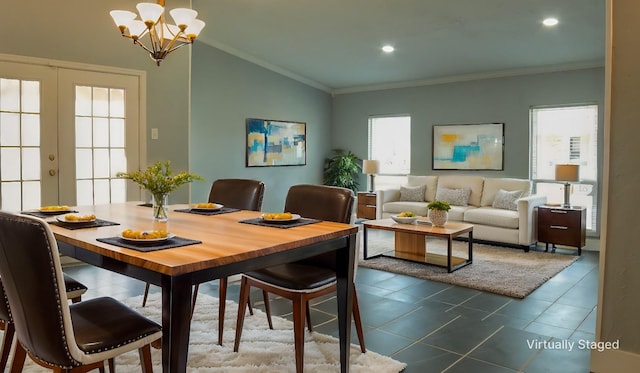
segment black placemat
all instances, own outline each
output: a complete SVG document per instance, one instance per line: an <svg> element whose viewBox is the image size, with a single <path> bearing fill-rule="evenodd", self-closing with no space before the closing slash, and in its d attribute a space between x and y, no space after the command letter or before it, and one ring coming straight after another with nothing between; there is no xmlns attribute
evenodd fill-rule
<svg viewBox="0 0 640 373"><path fill-rule="evenodd" d="M97 219L91 222L81 223L68 223L57 221L53 221L48 223L50 224L62 227L66 229L74 230L76 229L93 228L107 226L120 225L120 223L99 219Z"/></svg>
<svg viewBox="0 0 640 373"><path fill-rule="evenodd" d="M164 241L158 242L140 243L127 241L119 237L115 236L116 237L98 238L95 240L110 244L143 252L148 252L161 250L180 247L190 245L202 243L202 241L184 238L175 236Z"/></svg>
<svg viewBox="0 0 640 373"><path fill-rule="evenodd" d="M205 210L193 209L189 208L185 209L176 209L173 211L180 212L189 213L203 215L215 215L234 212L240 211L240 209L231 208L225 207L220 208L222 209L210 211Z"/></svg>
<svg viewBox="0 0 640 373"><path fill-rule="evenodd" d="M249 224L279 228L289 228L301 226L320 222L321 220L302 218L292 221L266 221L261 218L252 218L254 219L249 219L238 221L241 223Z"/></svg>
<svg viewBox="0 0 640 373"><path fill-rule="evenodd" d="M48 212L34 211L22 211L20 212L21 214L33 216L46 219L47 218L54 216L66 214L71 213L78 213L78 211L74 210L69 210L65 211L59 211L61 212L55 211Z"/></svg>

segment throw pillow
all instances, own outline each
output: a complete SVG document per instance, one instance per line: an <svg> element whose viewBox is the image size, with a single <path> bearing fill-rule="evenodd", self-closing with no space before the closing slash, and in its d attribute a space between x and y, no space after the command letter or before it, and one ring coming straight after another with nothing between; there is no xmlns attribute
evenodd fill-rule
<svg viewBox="0 0 640 373"><path fill-rule="evenodd" d="M460 189L438 188L436 194L436 200L447 201L450 205L463 206L467 206L470 197L471 189L465 188Z"/></svg>
<svg viewBox="0 0 640 373"><path fill-rule="evenodd" d="M413 187L405 186L400 186L400 201L420 202L424 201L426 189L426 185L422 185Z"/></svg>
<svg viewBox="0 0 640 373"><path fill-rule="evenodd" d="M496 193L492 207L500 209L505 209L517 211L517 203L518 199L523 195L523 191L519 190L513 191L506 191L501 189Z"/></svg>

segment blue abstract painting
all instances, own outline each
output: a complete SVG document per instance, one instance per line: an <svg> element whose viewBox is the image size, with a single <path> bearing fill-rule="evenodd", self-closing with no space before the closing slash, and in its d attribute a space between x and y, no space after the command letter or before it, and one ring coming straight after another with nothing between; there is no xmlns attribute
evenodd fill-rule
<svg viewBox="0 0 640 373"><path fill-rule="evenodd" d="M444 125L433 125L433 170L503 170L504 128L504 123L492 123L488 124Z"/></svg>
<svg viewBox="0 0 640 373"><path fill-rule="evenodd" d="M275 166L306 165L306 123L302 122L291 122L250 118L246 120L247 132L247 148L246 159L248 167Z"/></svg>

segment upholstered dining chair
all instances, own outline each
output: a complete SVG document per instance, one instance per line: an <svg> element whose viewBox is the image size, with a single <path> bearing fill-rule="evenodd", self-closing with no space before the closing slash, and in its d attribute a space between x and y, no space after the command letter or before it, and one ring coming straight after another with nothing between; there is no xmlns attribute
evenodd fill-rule
<svg viewBox="0 0 640 373"><path fill-rule="evenodd" d="M262 289L269 326L273 330L268 297L268 293L273 293L293 301L294 342L295 346L296 371L301 373L303 365L305 313L309 332L312 328L308 301L336 291L337 283L335 268L335 251L302 260L245 273L242 277L234 347L234 351L238 352L245 314L244 310L249 301L250 286ZM288 191L285 202L285 211L298 214L303 217L342 223L351 223L354 195L350 189L320 185L294 185ZM354 286L353 299L353 313L355 325L362 353L366 352L356 292Z"/></svg>
<svg viewBox="0 0 640 373"><path fill-rule="evenodd" d="M4 372L7 364L15 330L7 304L1 278L0 281L0 324L4 330L2 341L0 341L0 372ZM71 300L74 303L80 302L83 294L89 289L86 286L72 277L66 274L63 274L66 294L67 298Z"/></svg>
<svg viewBox="0 0 640 373"><path fill-rule="evenodd" d="M139 350L143 372L152 372L150 344L163 336L160 325L144 317L122 303L107 297L96 298L72 304L68 303L57 243L48 224L40 218L0 211L0 272L17 340L11 372L20 372L27 354L38 364L58 372L85 372L98 368L104 371L104 360L108 361L112 373L115 357L126 352Z"/></svg>
<svg viewBox="0 0 640 373"><path fill-rule="evenodd" d="M264 194L265 186L262 181L249 179L218 179L213 182L209 193L208 202L211 202L224 205L226 207L244 210L261 211ZM225 277L219 279L219 314L218 344L222 345L226 296L228 279ZM193 290L192 305L192 314L195 307L199 285L195 285ZM150 285L147 282L143 298L143 307L145 307ZM250 313L253 312L249 304Z"/></svg>

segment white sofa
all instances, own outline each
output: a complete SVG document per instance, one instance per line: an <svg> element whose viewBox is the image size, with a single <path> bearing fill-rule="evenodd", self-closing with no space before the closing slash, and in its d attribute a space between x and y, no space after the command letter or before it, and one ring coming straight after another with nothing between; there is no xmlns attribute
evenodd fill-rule
<svg viewBox="0 0 640 373"><path fill-rule="evenodd" d="M391 189L377 190L377 219L387 218L391 215L406 211L412 211L421 216L426 216L428 212L427 206L429 202L435 200L438 188L442 188L440 196L453 190L468 194L468 201L466 205L452 205L448 215L449 221L459 221L474 224L473 236L474 240L506 244L510 246L523 247L527 252L531 245L535 245L537 240L536 229L536 207L546 203L546 196L538 195L531 195L531 181L526 179L500 178L460 175L434 176L419 176L409 175L407 185L403 185L402 191L405 196L416 187L426 186L423 200L401 201L401 187ZM521 191L521 195L510 209L494 207L494 201L499 192L501 197L515 191ZM499 202L503 202L505 198L499 198Z"/></svg>

